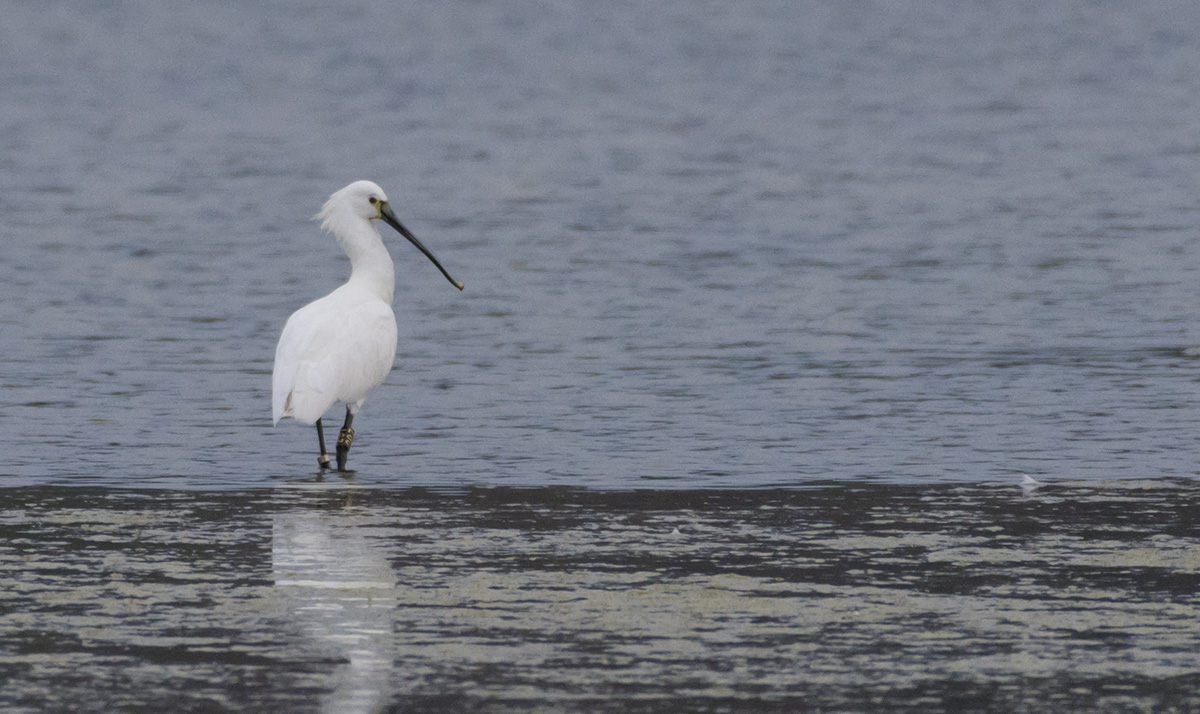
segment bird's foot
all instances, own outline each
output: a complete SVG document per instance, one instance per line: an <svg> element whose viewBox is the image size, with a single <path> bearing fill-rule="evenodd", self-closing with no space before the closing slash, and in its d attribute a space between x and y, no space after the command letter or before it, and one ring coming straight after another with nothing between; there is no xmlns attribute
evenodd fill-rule
<svg viewBox="0 0 1200 714"><path fill-rule="evenodd" d="M338 468L339 471L346 471L346 465L349 451L354 439L354 432L352 428L347 427L340 430L336 448Z"/></svg>

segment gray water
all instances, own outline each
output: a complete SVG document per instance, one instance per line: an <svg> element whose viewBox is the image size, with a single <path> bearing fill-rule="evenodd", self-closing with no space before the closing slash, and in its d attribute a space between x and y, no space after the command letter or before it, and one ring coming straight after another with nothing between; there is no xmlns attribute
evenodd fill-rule
<svg viewBox="0 0 1200 714"><path fill-rule="evenodd" d="M1031 708L1078 690L1078 707L1154 705L1146 691L1171 691L1195 706L1194 660L1195 516L1171 503L1195 501L1199 118L1200 8L1189 2L835 3L480 3L0 3L0 419L8 446L0 473L4 528L18 528L20 541L0 546L0 577L79 600L8 595L0 615L1 704L68 711L105 690L126 710L275 710L333 700L348 711L461 705L602 706L778 707L822 710L931 709L917 672L941 651L929 694L953 711L955 686L979 709ZM311 428L269 422L273 345L289 313L344 281L349 265L311 218L331 191L362 177L380 182L403 220L467 286L461 295L399 236L386 236L398 263L396 368L357 416L351 479L319 477ZM930 570L959 518L1003 532L1025 472L1075 499L1122 502L1145 517L1105 545L1083 545L1121 506L1086 516L1069 507L1044 512L1045 536L1020 563L1039 588L1004 595L1042 603L979 631L938 613L1024 606L981 600L970 568L916 581L888 579L885 556L830 520L823 534L865 573L839 593L799 564L781 581L714 566L647 581L660 562L758 527L748 558L788 570L809 523L755 527L757 514L803 492L851 506L871 488L974 496L921 526L910 560ZM529 561L516 514L538 512L562 490L585 503L576 522L548 527L549 548L569 550L562 561ZM489 604L460 623L426 618L421 595L473 587L520 599L542 620ZM1136 580L1138 552L1169 574L1161 591L1080 574L1071 563L1096 558ZM1077 616L1108 620L1118 648L1036 634L1046 623ZM800 624L867 600L854 648ZM674 542L658 526L691 519L684 493L720 504ZM611 573L583 559L596 537L631 559ZM658 504L662 524L615 531L644 502ZM308 642L355 641L375 655L315 654ZM325 612L329 599L367 625L344 636ZM410 551L409 527L449 541ZM927 642L932 630L967 639L962 651ZM896 538L870 518L852 523L867 538ZM1146 606L1133 621L1111 601L1129 595ZM914 598L935 616L885 614ZM146 536L163 546L145 555L118 546ZM971 654L1003 641L1006 665ZM454 500L499 492L505 507ZM80 562L81 570L40 568L41 558ZM184 622L154 614L177 598ZM198 687L206 699L163 703ZM114 620L88 625L96 607Z"/></svg>

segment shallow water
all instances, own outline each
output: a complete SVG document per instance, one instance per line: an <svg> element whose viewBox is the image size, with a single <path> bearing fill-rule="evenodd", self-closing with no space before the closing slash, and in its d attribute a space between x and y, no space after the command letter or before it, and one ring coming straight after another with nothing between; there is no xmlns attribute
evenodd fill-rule
<svg viewBox="0 0 1200 714"><path fill-rule="evenodd" d="M0 708L13 711L494 710L1062 711L1197 707L1195 603L1198 207L1200 7L1192 3L731 3L444 2L431 4L56 2L4 4L0 35L0 419L9 446L1 467ZM349 265L310 218L332 190L361 177L381 183L404 221L467 287L460 295L404 241L387 235L397 262L398 366L357 416L352 479L318 480L311 429L269 422L269 378L275 341L289 313L344 281ZM1029 498L1016 486L1026 472L1049 484Z"/></svg>
<svg viewBox="0 0 1200 714"><path fill-rule="evenodd" d="M458 295L410 245L389 235L400 273L396 301L402 336L396 371L363 407L353 463L372 484L755 487L847 478L972 482L1030 474L1069 479L1192 476L1197 365L1184 351L1200 342L1195 324L1198 119L1197 41L1183 30L1200 12L1187 2L1087 8L1033 2L951 9L939 3L854 5L755 2L723 7L450 2L429 8L272 3L171 8L134 3L12 5L0 44L4 261L0 262L3 416L13 448L2 469L7 482L243 488L309 471L316 456L311 430L269 423L269 376L275 340L289 312L338 285L349 269L333 241L309 220L333 188L369 176L388 189L401 217L468 287Z"/></svg>
<svg viewBox="0 0 1200 714"><path fill-rule="evenodd" d="M362 488L338 480L243 492L172 492L48 487L7 490L0 520L0 631L6 632L0 692L7 711L505 711L541 708L547 711L1191 711L1200 705L1200 562L1196 548L1200 492L1193 481L1017 487L826 485L802 490L698 490L601 492L564 488L435 490Z"/></svg>

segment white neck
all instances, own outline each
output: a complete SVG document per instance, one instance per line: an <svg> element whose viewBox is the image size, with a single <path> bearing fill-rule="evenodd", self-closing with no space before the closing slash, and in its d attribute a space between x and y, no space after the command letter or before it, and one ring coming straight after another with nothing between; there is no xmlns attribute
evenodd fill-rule
<svg viewBox="0 0 1200 714"><path fill-rule="evenodd" d="M351 273L348 284L358 284L369 289L390 305L393 297L395 279L393 262L377 230L372 222L349 211L336 211L322 212L320 216L323 220L322 227L333 232L351 262Z"/></svg>

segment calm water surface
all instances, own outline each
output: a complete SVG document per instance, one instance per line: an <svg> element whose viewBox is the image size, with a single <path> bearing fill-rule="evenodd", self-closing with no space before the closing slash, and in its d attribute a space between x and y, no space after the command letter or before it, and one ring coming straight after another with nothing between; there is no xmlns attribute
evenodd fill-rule
<svg viewBox="0 0 1200 714"><path fill-rule="evenodd" d="M0 416L8 446L0 473L3 545L0 709L165 711L503 707L713 708L989 710L1196 707L1195 504L1200 186L1200 6L1187 2L747 3L262 3L12 2L0 2ZM401 340L396 368L358 415L352 480L317 481L312 430L269 421L269 377L275 341L288 314L346 279L349 264L310 218L331 191L359 177L380 182L405 222L468 288L460 295L404 241L393 239ZM1049 499L1024 499L1022 472L1044 481Z"/></svg>
<svg viewBox="0 0 1200 714"><path fill-rule="evenodd" d="M1152 3L1138 9L1056 3L859 5L835 11L818 4L756 2L724 7L447 2L435 8L290 3L169 8L146 3L13 3L2 31L0 182L5 258L0 265L4 425L14 446L3 468L8 482L240 487L311 470L316 446L307 428L269 425L269 375L275 340L288 313L344 281L349 264L310 218L331 191L360 176L382 183L405 221L469 287L458 295L412 247L395 239L401 343L396 370L360 415L354 465L372 482L422 485L763 486L832 478L976 481L1033 473L1052 478L1194 477L1196 366L1182 351L1200 343L1196 322L1200 42L1185 30L1200 12L1189 3Z"/></svg>

